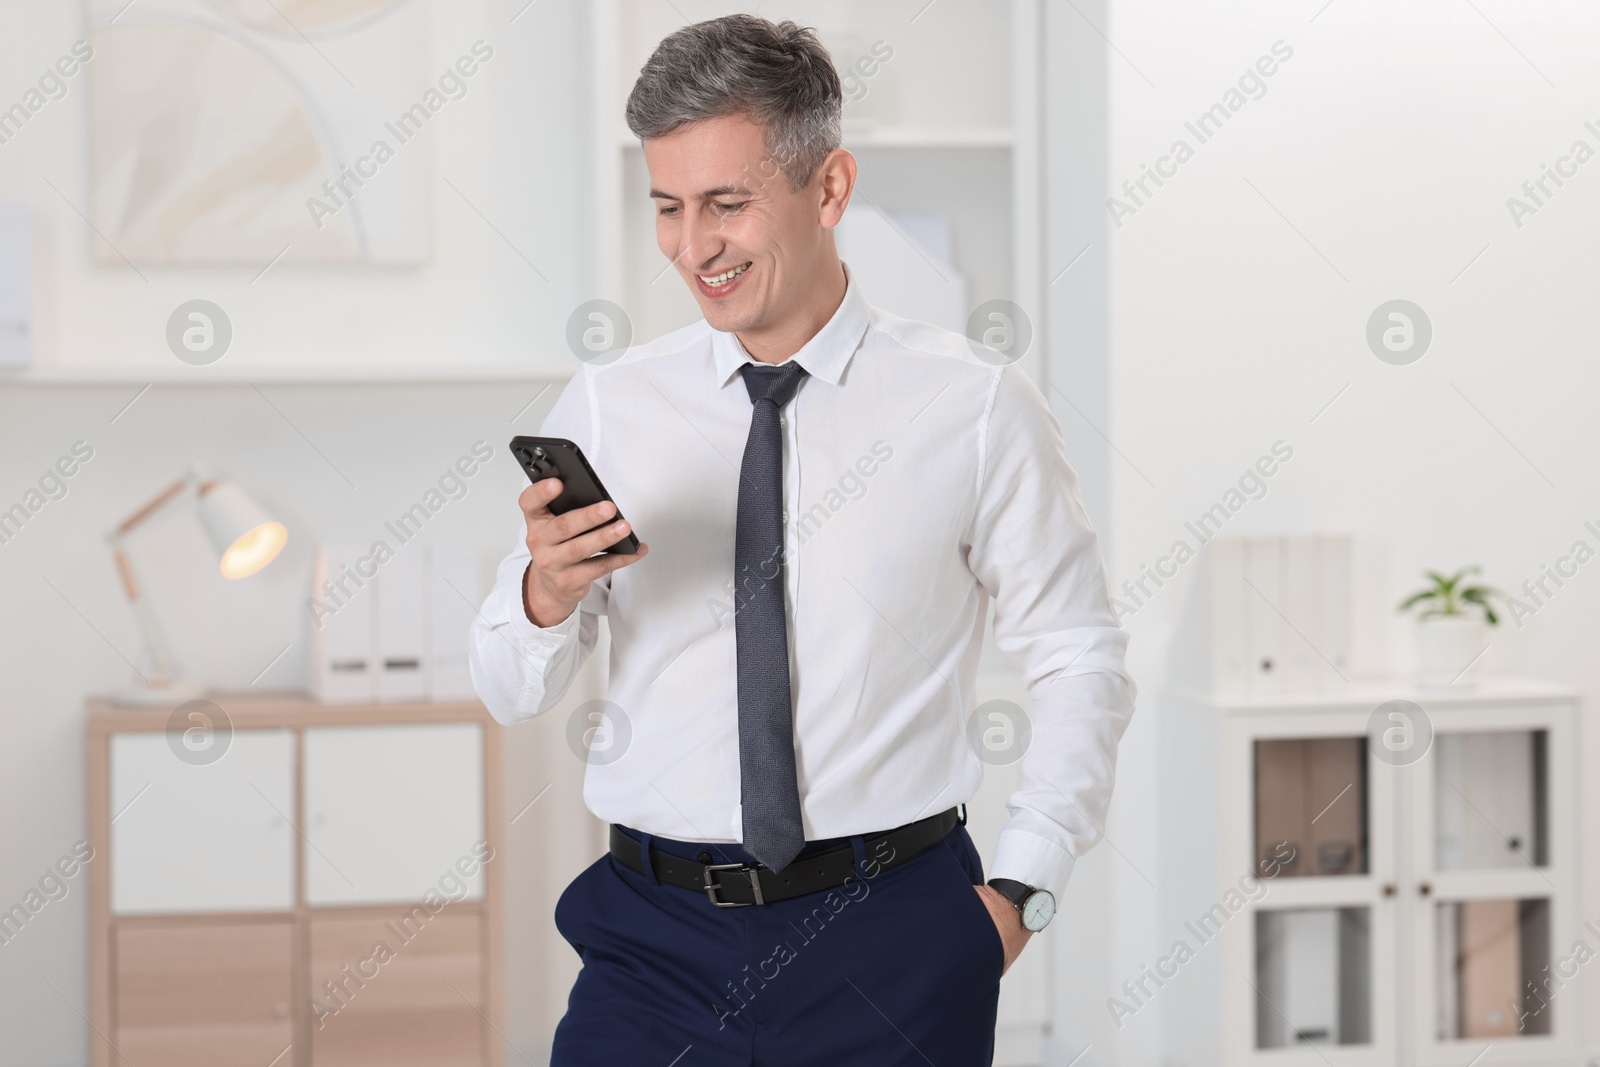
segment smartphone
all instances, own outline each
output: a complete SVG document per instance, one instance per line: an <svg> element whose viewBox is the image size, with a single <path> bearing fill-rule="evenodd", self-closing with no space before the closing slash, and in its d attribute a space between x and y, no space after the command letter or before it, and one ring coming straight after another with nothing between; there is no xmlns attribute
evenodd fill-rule
<svg viewBox="0 0 1600 1067"><path fill-rule="evenodd" d="M577 444L567 439L526 436L516 436L510 443L511 452L534 483L553 476L560 478L563 484L561 493L548 504L549 510L556 515L612 499ZM640 542L632 530L628 534L602 551L618 554L633 554L639 552ZM623 519L619 508L617 514L590 529L597 529Z"/></svg>

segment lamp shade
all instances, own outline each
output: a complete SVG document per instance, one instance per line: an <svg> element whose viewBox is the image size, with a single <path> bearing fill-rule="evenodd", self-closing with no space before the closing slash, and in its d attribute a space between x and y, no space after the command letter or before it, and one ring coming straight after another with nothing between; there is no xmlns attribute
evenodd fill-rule
<svg viewBox="0 0 1600 1067"><path fill-rule="evenodd" d="M287 539L287 530L282 524L270 519L257 503L234 484L225 482L211 482L200 488L199 516L213 546L220 555L220 566L223 576L232 579L245 578L263 569L279 554Z"/></svg>

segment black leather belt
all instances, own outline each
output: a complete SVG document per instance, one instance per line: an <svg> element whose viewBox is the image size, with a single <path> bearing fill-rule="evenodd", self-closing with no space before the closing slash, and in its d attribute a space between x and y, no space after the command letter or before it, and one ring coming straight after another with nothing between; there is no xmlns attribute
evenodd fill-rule
<svg viewBox="0 0 1600 1067"><path fill-rule="evenodd" d="M847 844L810 855L800 855L779 873L759 864L729 863L716 864L687 859L651 847L651 865L660 883L705 893L713 905L726 908L765 904L839 886L864 875L854 869L853 847ZM966 823L963 805L903 826L864 838L868 877L908 862L942 841L957 825ZM640 843L615 824L610 825L610 852L621 864L638 873L644 874ZM739 876L724 880L730 874Z"/></svg>

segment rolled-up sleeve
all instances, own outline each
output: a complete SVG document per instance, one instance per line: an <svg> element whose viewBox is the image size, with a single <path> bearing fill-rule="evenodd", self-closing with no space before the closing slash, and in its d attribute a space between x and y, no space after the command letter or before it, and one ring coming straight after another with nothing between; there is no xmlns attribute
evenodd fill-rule
<svg viewBox="0 0 1600 1067"><path fill-rule="evenodd" d="M552 627L540 627L530 620L524 607L523 592L525 573L532 559L526 544L526 526L514 498L510 503L517 514L515 549L498 564L495 582L472 625L469 644L469 668L476 693L496 720L508 726L547 712L561 700L596 645L600 616L606 613L609 591L609 575L593 583L584 599L566 620ZM593 418L586 367L568 382L541 426L539 436L569 438L592 457L594 449Z"/></svg>
<svg viewBox="0 0 1600 1067"><path fill-rule="evenodd" d="M1136 687L1123 666L1128 637L1112 611L1098 539L1081 504L1076 474L1068 462L1061 429L1044 398L1018 365L999 368L983 433L980 483L969 541L969 568L995 601L994 629L997 644L1021 673L1031 699L1031 743L1022 758L1021 784L1007 799L1008 816L988 873L1044 888L1061 898L1076 860L1101 838L1113 788L1117 747L1133 712Z"/></svg>

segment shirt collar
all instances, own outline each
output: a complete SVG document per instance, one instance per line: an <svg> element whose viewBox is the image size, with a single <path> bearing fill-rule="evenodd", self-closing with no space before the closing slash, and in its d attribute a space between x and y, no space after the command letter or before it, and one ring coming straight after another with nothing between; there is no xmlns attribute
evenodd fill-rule
<svg viewBox="0 0 1600 1067"><path fill-rule="evenodd" d="M870 309L846 265L847 288L841 304L827 323L792 357L804 366L809 375L836 385L865 334L870 318ZM719 388L727 386L744 364L758 362L747 353L735 334L712 329L712 346Z"/></svg>

